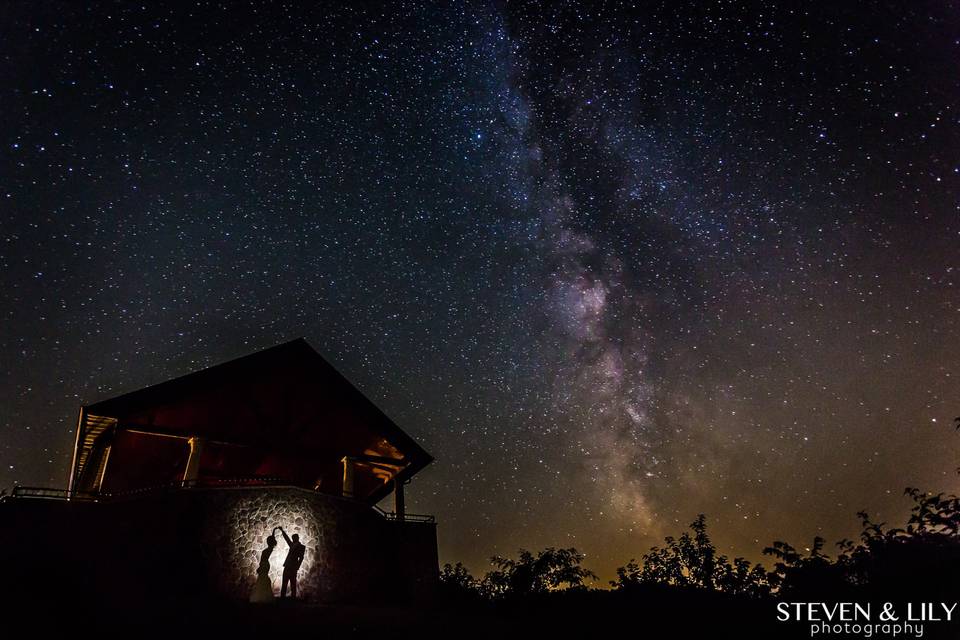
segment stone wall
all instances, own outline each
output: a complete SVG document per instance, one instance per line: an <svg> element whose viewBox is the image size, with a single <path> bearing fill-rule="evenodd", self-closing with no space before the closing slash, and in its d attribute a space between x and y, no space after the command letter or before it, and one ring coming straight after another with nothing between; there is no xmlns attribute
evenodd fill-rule
<svg viewBox="0 0 960 640"><path fill-rule="evenodd" d="M365 504L298 488L250 487L182 490L120 502L83 504L52 501L11 500L0 504L0 544L5 548L44 548L45 573L54 574L46 580L78 590L111 592L111 597L151 598L172 593L218 596L239 600L247 599L253 587L260 554L273 527L282 526L291 536L296 532L307 549L299 575L299 597L311 602L398 602L431 598L438 576L435 524L388 521ZM270 559L274 591L278 594L287 544L280 537ZM14 576L19 570L25 580L36 578L36 563L20 566L13 562ZM112 595L121 584L123 593Z"/></svg>
<svg viewBox="0 0 960 640"><path fill-rule="evenodd" d="M293 488L217 490L202 497L210 514L202 539L205 548L210 550L212 573L219 577L218 590L237 598L245 597L253 588L261 551L267 546L266 540L275 526L282 526L289 535L297 534L307 549L299 576L300 595L308 599L327 602L369 599L389 600L395 597L394 590L414 594L424 577L415 570L420 566L425 574L436 573L435 526L416 523L397 523L386 520L366 505L321 494ZM287 552L287 544L280 537L271 557L271 576L275 592L279 593L283 562ZM423 547L432 547L432 554Z"/></svg>

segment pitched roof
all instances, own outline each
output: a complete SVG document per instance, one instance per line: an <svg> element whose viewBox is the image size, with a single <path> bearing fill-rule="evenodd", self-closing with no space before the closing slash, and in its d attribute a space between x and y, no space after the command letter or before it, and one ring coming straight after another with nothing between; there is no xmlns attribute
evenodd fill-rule
<svg viewBox="0 0 960 640"><path fill-rule="evenodd" d="M85 415L115 419L120 431L137 431L185 437L197 436L226 447L241 447L260 454L259 463L262 467L266 458L272 459L269 467L290 473L292 482L303 484L313 483L313 476L331 476L343 456L368 456L403 460L402 480L410 477L432 461L431 456L320 355L304 339L299 339L145 388L85 406ZM366 498L377 501L389 492L391 487L368 483L373 488ZM110 466L116 465L116 451L110 456Z"/></svg>

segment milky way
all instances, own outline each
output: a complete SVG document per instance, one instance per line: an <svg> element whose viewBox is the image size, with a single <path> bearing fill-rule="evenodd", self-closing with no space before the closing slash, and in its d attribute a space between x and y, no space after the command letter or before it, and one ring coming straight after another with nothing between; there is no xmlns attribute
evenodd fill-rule
<svg viewBox="0 0 960 640"><path fill-rule="evenodd" d="M575 4L406 3L392 7L221 6L201 2L124 5L33 3L0 7L0 105L4 118L0 148L0 430L0 486L64 484L78 406L303 335L438 459L408 490L410 509L438 515L442 561L461 561L481 573L489 556L551 545L577 546L602 577L703 512L722 551L757 558L762 547L778 537L802 546L818 534L834 539L854 534L860 508L896 523L904 518L903 487L957 491L960 455L950 422L960 411L955 243L958 236L960 17L946 3L800 8L789 3L645 3L645 8Z"/></svg>

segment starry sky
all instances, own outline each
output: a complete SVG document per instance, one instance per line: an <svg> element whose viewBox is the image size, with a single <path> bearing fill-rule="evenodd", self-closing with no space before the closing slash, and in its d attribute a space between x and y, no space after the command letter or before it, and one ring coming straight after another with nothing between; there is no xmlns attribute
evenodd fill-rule
<svg viewBox="0 0 960 640"><path fill-rule="evenodd" d="M839 3L522 3L79 3L39 2L0 4L0 487L65 485L79 406L303 336L437 458L408 488L408 509L438 516L441 560L485 572L486 558L522 547L577 546L601 578L704 513L721 552L759 559L762 547L779 538L803 547L816 533L834 540L857 533L857 509L900 524L908 508L903 487L957 491L960 453L951 420L960 413L960 300L955 246L960 232L960 8L955 2Z"/></svg>

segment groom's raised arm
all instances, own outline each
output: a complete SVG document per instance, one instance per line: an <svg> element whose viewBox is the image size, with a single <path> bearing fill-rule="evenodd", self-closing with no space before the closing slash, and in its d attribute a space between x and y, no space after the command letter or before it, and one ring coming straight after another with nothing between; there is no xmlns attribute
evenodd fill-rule
<svg viewBox="0 0 960 640"><path fill-rule="evenodd" d="M280 531L285 541L288 545L289 547L292 543L291 540L285 531L282 527L279 527Z"/></svg>

